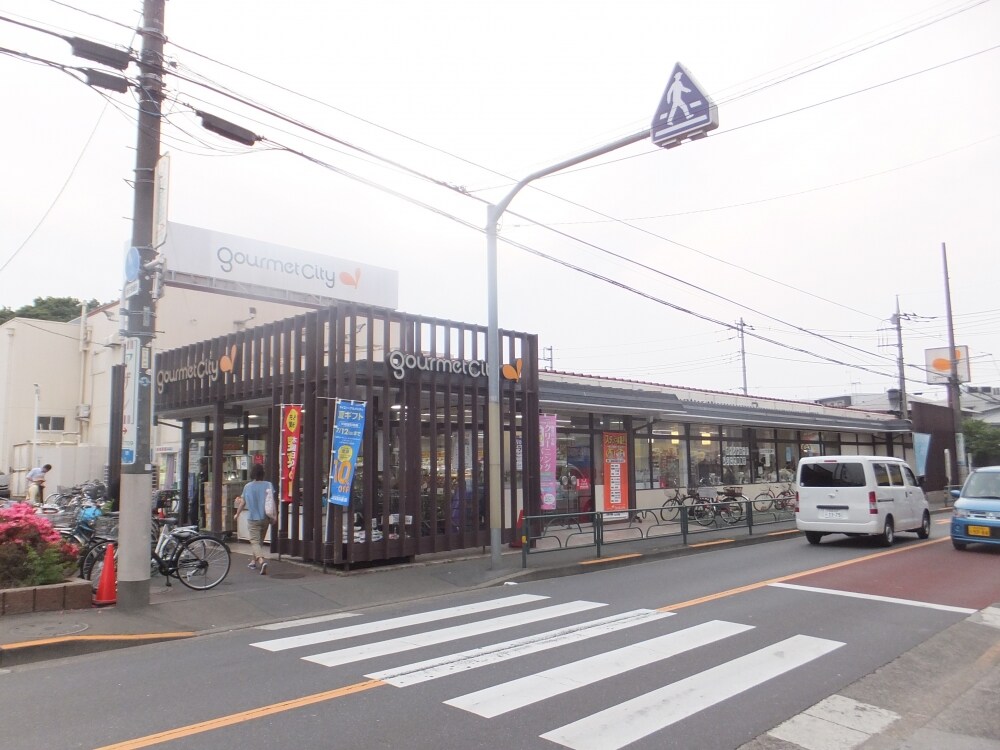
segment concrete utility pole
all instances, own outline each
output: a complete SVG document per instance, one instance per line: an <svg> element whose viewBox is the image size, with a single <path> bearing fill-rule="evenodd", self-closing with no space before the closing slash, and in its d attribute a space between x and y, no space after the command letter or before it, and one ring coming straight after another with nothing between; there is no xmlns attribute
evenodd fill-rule
<svg viewBox="0 0 1000 750"><path fill-rule="evenodd" d="M905 381L905 377L902 334L901 324L902 316L900 311L898 294L896 297L896 311L891 319L896 331L897 341L897 361L899 385L899 401L900 417L904 420L908 419L908 408Z"/></svg>
<svg viewBox="0 0 1000 750"><path fill-rule="evenodd" d="M948 330L949 356L951 370L948 382L948 402L953 415L953 425L955 440L955 450L950 457L950 471L954 484L962 484L963 478L959 471L960 465L964 464L964 456L959 455L964 451L964 441L962 435L962 420L959 383L958 358L955 345L949 275L946 245L942 242L942 252L945 288L945 299Z"/></svg>
<svg viewBox="0 0 1000 750"><path fill-rule="evenodd" d="M742 377L742 389L743 395L748 395L746 363L745 338L744 333L745 327L745 323L741 316L738 326L740 346Z"/></svg>
<svg viewBox="0 0 1000 750"><path fill-rule="evenodd" d="M144 0L142 27L138 30L143 40L140 59L138 131L134 196L132 244L126 264L126 282L122 314L127 316L125 335L125 381L121 491L120 499L117 604L122 609L138 609L149 605L150 549L149 533L152 493L151 433L152 423L152 344L155 334L155 300L153 295L156 273L156 251L153 244L155 184L155 172L160 153L161 107L163 83L163 61L165 0Z"/></svg>

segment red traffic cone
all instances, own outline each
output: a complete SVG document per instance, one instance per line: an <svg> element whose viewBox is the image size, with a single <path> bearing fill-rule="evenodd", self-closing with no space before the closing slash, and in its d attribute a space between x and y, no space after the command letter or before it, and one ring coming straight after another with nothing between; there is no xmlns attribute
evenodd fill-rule
<svg viewBox="0 0 1000 750"><path fill-rule="evenodd" d="M106 545L103 565L97 591L93 599L93 604L97 606L111 605L116 603L116 579L115 546L112 542Z"/></svg>
<svg viewBox="0 0 1000 750"><path fill-rule="evenodd" d="M519 513L514 534L510 542L510 547L514 548L518 548L522 547L523 539L522 535L523 533L523 509L519 511Z"/></svg>

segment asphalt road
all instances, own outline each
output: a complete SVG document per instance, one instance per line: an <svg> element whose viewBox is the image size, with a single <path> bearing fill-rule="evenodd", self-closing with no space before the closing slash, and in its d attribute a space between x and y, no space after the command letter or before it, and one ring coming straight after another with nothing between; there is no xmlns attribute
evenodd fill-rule
<svg viewBox="0 0 1000 750"><path fill-rule="evenodd" d="M4 748L119 748L406 748L412 750L491 748L686 748L731 750L781 724L1000 597L997 556L952 551L944 526L936 526L928 542L904 535L887 551L865 540L827 541L813 548L801 538L532 583L495 588L345 614L320 622L286 623L21 667L0 676L0 699L4 708Z"/></svg>

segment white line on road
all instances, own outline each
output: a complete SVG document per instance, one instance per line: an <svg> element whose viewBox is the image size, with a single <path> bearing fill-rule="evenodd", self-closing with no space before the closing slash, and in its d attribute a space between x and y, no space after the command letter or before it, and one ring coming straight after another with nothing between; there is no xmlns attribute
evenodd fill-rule
<svg viewBox="0 0 1000 750"><path fill-rule="evenodd" d="M388 655L505 629L606 606L602 603L582 601L576 601L446 628L324 653L302 659L326 666L335 666Z"/></svg>
<svg viewBox="0 0 1000 750"><path fill-rule="evenodd" d="M540 737L575 750L616 750L692 715L842 647L844 643L801 635L797 635L778 643L648 693L544 734Z"/></svg>
<svg viewBox="0 0 1000 750"><path fill-rule="evenodd" d="M491 645L366 675L372 679L378 679L398 687L403 687L493 664L592 638L660 619L671 614L644 609L624 613L568 627Z"/></svg>
<svg viewBox="0 0 1000 750"><path fill-rule="evenodd" d="M255 647L274 652L297 647L338 640L447 619L530 603L549 598L544 596L534 595L518 595L479 603L459 606L351 626L249 644Z"/></svg>
<svg viewBox="0 0 1000 750"><path fill-rule="evenodd" d="M722 621L712 621L706 623L580 660L449 700L445 703L487 718L491 718L528 705L673 656L752 629L752 626Z"/></svg>
<svg viewBox="0 0 1000 750"><path fill-rule="evenodd" d="M853 592L783 583L772 583L771 586L815 593L821 593L868 600L926 608L964 614L970 614L978 610L934 603Z"/></svg>
<svg viewBox="0 0 1000 750"><path fill-rule="evenodd" d="M327 615L310 617L258 626L256 629L269 631L285 629L341 619L359 616L357 613L338 613Z"/></svg>

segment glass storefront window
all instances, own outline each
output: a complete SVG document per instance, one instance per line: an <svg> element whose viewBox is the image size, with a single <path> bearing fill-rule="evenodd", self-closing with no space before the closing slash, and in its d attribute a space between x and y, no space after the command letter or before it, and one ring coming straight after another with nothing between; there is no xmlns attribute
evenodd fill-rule
<svg viewBox="0 0 1000 750"><path fill-rule="evenodd" d="M775 433L774 429L768 428L755 428L755 432L758 440L763 441L767 440L772 441L775 439Z"/></svg>
<svg viewBox="0 0 1000 750"><path fill-rule="evenodd" d="M760 482L776 482L778 478L778 471L776 445L774 442L758 440L756 454L754 462L754 471L755 481Z"/></svg>
<svg viewBox="0 0 1000 750"><path fill-rule="evenodd" d="M693 487L704 486L716 486L722 484L722 469L719 442L705 439L692 439L689 446L690 458L689 485Z"/></svg>
<svg viewBox="0 0 1000 750"><path fill-rule="evenodd" d="M592 463L590 449L590 437L586 434L571 434L559 433L557 440L556 477L558 482L557 493L557 513L574 512L586 512L593 510Z"/></svg>
<svg viewBox="0 0 1000 750"><path fill-rule="evenodd" d="M750 464L750 449L746 440L742 438L722 441L722 481L728 485L740 485L749 484L752 480Z"/></svg>
<svg viewBox="0 0 1000 750"><path fill-rule="evenodd" d="M650 466L653 488L675 488L682 487L683 480L687 475L687 442L678 438L661 438L654 435L651 444Z"/></svg>
<svg viewBox="0 0 1000 750"><path fill-rule="evenodd" d="M588 414L584 413L560 412L557 415L557 428L560 430L590 430L590 418Z"/></svg>
<svg viewBox="0 0 1000 750"><path fill-rule="evenodd" d="M650 447L651 439L647 436L641 436L634 439L634 471L636 486L637 489L649 489L653 487L650 466Z"/></svg>
<svg viewBox="0 0 1000 750"><path fill-rule="evenodd" d="M594 427L595 431L616 431L620 432L625 430L625 418L619 415L594 415Z"/></svg>

